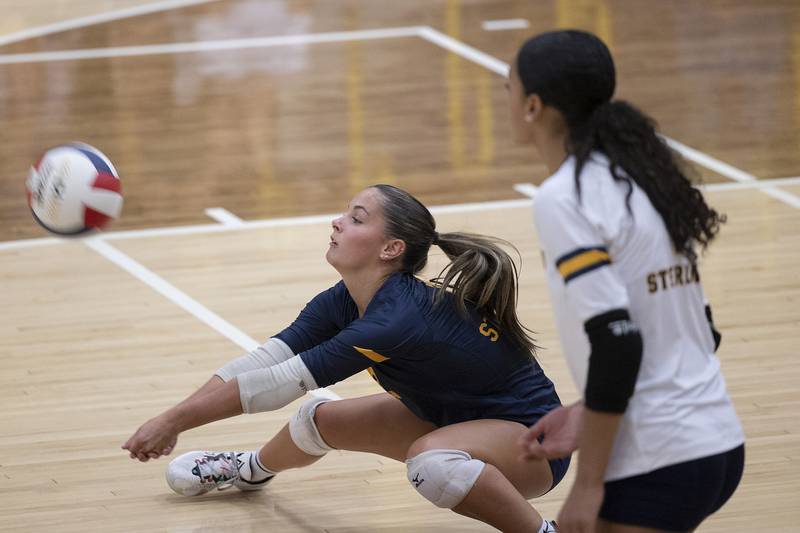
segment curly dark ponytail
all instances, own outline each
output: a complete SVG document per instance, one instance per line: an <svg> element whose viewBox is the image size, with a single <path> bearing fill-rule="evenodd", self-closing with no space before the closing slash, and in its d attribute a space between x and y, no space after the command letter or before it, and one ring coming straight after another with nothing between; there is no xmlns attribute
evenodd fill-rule
<svg viewBox="0 0 800 533"><path fill-rule="evenodd" d="M517 55L517 71L527 94L537 94L545 104L557 108L563 115L569 129L566 150L576 158L575 181L580 195L580 172L593 151L599 151L608 156L611 174L615 180L634 181L647 195L651 203L663 219L675 250L694 262L697 258L696 247L706 248L715 237L726 218L709 206L687 176L688 167L679 155L673 152L657 134L655 121L625 101L611 99L615 89L615 67L608 48L595 36L584 31L567 30L541 34L527 41Z"/></svg>

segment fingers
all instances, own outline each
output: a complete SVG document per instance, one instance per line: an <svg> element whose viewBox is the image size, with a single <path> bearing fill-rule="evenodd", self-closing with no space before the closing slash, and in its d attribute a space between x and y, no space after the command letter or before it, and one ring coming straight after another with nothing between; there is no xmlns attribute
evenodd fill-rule
<svg viewBox="0 0 800 533"><path fill-rule="evenodd" d="M524 446L523 447L523 451L521 457L524 460L529 460L548 459L547 453L542 445L538 441L534 441Z"/></svg>
<svg viewBox="0 0 800 533"><path fill-rule="evenodd" d="M538 443L539 438L544 434L545 426L545 422L544 418L541 418L532 426L524 433L520 439L520 443L524 446L533 443Z"/></svg>

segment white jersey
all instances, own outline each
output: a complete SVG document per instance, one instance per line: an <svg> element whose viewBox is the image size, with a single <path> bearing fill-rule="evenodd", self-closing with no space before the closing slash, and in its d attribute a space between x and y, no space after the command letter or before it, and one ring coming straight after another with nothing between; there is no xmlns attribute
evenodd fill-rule
<svg viewBox="0 0 800 533"><path fill-rule="evenodd" d="M585 391L590 347L583 322L612 309L627 309L643 338L643 356L634 392L620 426L604 478L608 481L645 473L666 466L727 451L744 442L742 428L726 390L718 359L714 354L714 341L705 313L705 300L697 271L685 257L675 253L664 223L644 192L634 183L627 210L628 181L614 181L604 156L595 152L581 171L581 201L577 194L574 177L575 160L572 156L542 184L535 197L534 215L545 262L547 278L559 333L568 365L579 390Z"/></svg>

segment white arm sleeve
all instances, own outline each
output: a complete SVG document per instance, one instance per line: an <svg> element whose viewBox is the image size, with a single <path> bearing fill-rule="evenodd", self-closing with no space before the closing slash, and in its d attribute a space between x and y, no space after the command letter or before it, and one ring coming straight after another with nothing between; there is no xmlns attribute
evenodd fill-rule
<svg viewBox="0 0 800 533"><path fill-rule="evenodd" d="M268 341L249 353L236 359L232 360L219 369L214 373L226 382L242 373L253 370L270 367L281 363L290 359L295 355L286 343L277 338L270 338Z"/></svg>
<svg viewBox="0 0 800 533"><path fill-rule="evenodd" d="M301 397L309 390L318 388L313 376L299 356L295 356L277 365L241 373L237 377L242 408L244 413L253 413L278 409Z"/></svg>

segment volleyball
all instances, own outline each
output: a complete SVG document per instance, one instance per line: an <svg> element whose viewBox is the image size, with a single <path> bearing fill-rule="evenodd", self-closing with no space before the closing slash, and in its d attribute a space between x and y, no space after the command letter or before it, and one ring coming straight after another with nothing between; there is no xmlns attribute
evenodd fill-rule
<svg viewBox="0 0 800 533"><path fill-rule="evenodd" d="M87 144L75 142L54 147L46 151L37 164L31 167L26 183L28 203L34 218L45 229L55 234L66 236L76 235L105 226L120 215L123 202L120 179L112 163L102 152Z"/></svg>

